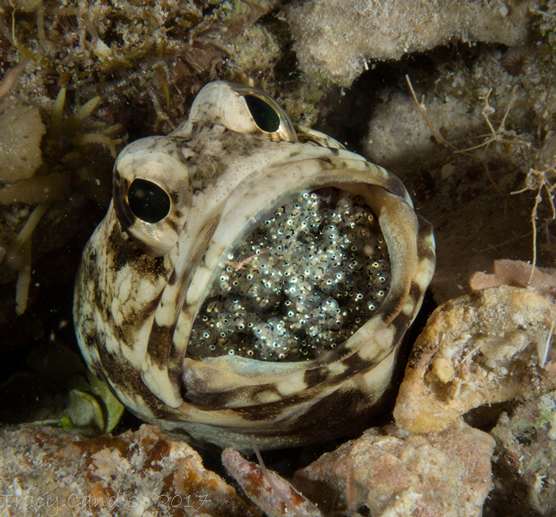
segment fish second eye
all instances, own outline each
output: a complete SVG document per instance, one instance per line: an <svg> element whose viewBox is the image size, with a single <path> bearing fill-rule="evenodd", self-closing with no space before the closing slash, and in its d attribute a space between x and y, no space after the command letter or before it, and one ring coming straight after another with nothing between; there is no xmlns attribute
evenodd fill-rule
<svg viewBox="0 0 556 517"><path fill-rule="evenodd" d="M277 131L280 126L280 117L270 105L258 97L251 95L245 95L244 98L255 122L259 128L263 131L271 133Z"/></svg>

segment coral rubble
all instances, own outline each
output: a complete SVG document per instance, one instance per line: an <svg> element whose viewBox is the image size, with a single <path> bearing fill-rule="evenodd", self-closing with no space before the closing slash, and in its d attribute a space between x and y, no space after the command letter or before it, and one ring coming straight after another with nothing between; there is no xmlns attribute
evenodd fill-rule
<svg viewBox="0 0 556 517"><path fill-rule="evenodd" d="M198 85L198 76L204 72L214 73L214 69L233 49L227 47L229 40L241 32L276 5L276 0L235 1L229 2L203 1L180 2L157 0L144 5L123 1L106 2L99 0L60 3L52 0L45 0L26 10L36 12L35 17L21 11L6 2L0 3L0 31L12 46L4 61L12 61L15 55L22 54L31 60L27 68L27 73L18 90L29 102L49 110L52 106L52 84L68 88L75 92L77 103L85 102L98 95L113 108L108 111L113 117L125 100L133 99L137 104L143 96L151 102L156 119L149 122L166 124L165 130L172 128L189 104L182 101L190 88Z"/></svg>
<svg viewBox="0 0 556 517"><path fill-rule="evenodd" d="M356 491L357 507L367 505L373 517L441 515L445 517L477 517L481 515L483 503L492 486L490 460L494 447L494 440L488 434L463 424L456 424L439 433L421 434L409 434L394 426L369 429L358 439L345 443L336 450L326 454L304 469L296 473L293 482L315 501L319 501L321 508L331 509L336 498L344 499L349 490Z"/></svg>
<svg viewBox="0 0 556 517"><path fill-rule="evenodd" d="M555 391L523 404L514 411L512 415L502 414L496 426L491 432L497 443L493 467L500 481L490 496L489 509L492 508L493 514L532 515L534 511L538 515L554 515L556 511L556 392Z"/></svg>
<svg viewBox="0 0 556 517"><path fill-rule="evenodd" d="M30 178L42 163L42 157L40 147L40 142L46 130L42 122L38 108L26 106L19 104L14 104L0 115L0 154L2 158L2 167L0 173L0 181L15 181Z"/></svg>
<svg viewBox="0 0 556 517"><path fill-rule="evenodd" d="M556 349L550 345L556 314L556 305L552 297L543 296L531 289L502 286L486 289L445 303L435 310L413 348L399 392L394 413L396 423L410 432L428 432L442 429L471 409L482 405L517 399L530 399L556 388L556 379L551 368L556 359Z"/></svg>
<svg viewBox="0 0 556 517"><path fill-rule="evenodd" d="M225 517L260 517L260 512L237 496L236 491L217 475L205 469L197 452L181 440L170 438L154 426L143 425L137 432L128 431L116 437L106 435L85 441L81 437L67 434L60 430L27 426L14 430L0 430L0 514L12 516L14 511L22 515L72 515L108 517L113 515L130 516L169 515Z"/></svg>
<svg viewBox="0 0 556 517"><path fill-rule="evenodd" d="M490 2L475 0L463 3L456 0L443 1L411 0L368 0L355 2L340 0L313 0L289 9L288 17L296 42L296 49L302 69L307 73L325 78L348 88L367 66L368 59L399 59L405 54L424 51L457 40L467 42L493 42L515 45L525 40L529 8L537 5L536 1Z"/></svg>

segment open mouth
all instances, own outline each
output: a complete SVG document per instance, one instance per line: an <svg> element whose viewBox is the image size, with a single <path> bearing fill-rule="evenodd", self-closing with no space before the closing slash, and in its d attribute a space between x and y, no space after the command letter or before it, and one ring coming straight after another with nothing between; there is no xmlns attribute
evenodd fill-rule
<svg viewBox="0 0 556 517"><path fill-rule="evenodd" d="M335 188L324 188L311 192L302 192L292 201L280 206L261 221L259 225L234 251L223 266L194 322L187 351L188 357L195 360L231 355L271 362L294 362L316 359L343 343L371 317L386 297L390 283L390 264L387 247L376 216L362 198Z"/></svg>

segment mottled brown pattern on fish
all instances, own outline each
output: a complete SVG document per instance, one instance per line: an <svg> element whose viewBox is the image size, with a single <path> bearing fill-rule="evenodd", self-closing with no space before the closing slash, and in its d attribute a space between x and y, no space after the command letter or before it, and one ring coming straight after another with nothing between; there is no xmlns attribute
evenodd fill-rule
<svg viewBox="0 0 556 517"><path fill-rule="evenodd" d="M293 446L352 433L368 425L387 390L402 337L417 313L435 268L434 240L430 224L415 214L409 195L398 177L352 153L327 135L305 128L295 128L276 102L258 89L216 81L202 89L192 107L189 120L170 135L147 138L128 144L115 163L114 202L84 251L75 289L74 320L80 346L90 368L107 382L113 392L139 417L200 440L251 450L250 435L254 433L261 448ZM380 216L380 234L392 267L390 281L374 313L331 347L317 348L312 360L276 361L250 358L248 354L205 357L191 348L191 332L217 277L225 270L247 272L274 252L269 244L239 260L229 258L261 221L302 192L331 191L357 196L361 190L364 208ZM146 183L133 193L140 209L136 214L128 202L128 192L137 178ZM244 98L245 94L261 100L260 113L252 113Z"/></svg>

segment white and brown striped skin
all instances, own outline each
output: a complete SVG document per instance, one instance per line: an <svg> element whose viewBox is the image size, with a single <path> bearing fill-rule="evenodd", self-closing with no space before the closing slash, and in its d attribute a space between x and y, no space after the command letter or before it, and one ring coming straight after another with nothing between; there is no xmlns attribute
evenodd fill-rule
<svg viewBox="0 0 556 517"><path fill-rule="evenodd" d="M298 134L281 108L261 90L216 81L201 90L192 107L189 121L169 136L141 139L124 148L114 167L114 200L85 249L75 288L74 317L80 347L91 370L105 380L124 405L141 418L204 441L250 451L250 435L254 433L261 448L277 448L330 439L367 424L373 408L389 385L402 338L418 311L435 267L434 239L431 225L415 213L409 194L396 176L344 149L338 142L316 131L298 129ZM274 208L301 190L312 190L330 185L363 196L378 218L390 255L392 276L389 292L376 314L345 342L313 361L275 363L230 356L195 361L187 357L187 345L193 321L228 253ZM164 220L151 224L139 220L127 206L127 189L136 177L155 181L171 197L171 210ZM245 94L255 95L269 103L280 115L280 128L272 134L258 129L243 98Z"/></svg>

